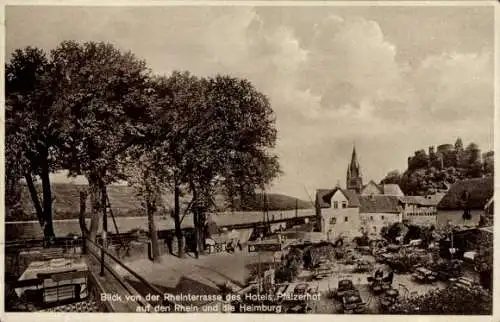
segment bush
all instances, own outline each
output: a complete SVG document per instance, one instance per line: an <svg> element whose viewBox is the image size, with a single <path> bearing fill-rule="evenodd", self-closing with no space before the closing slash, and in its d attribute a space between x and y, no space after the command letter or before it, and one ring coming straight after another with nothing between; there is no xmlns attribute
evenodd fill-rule
<svg viewBox="0 0 500 322"><path fill-rule="evenodd" d="M399 223L394 223L390 225L390 226L382 228L381 233L382 237L391 243L394 243L397 237L401 234L402 228L401 224Z"/></svg>
<svg viewBox="0 0 500 322"><path fill-rule="evenodd" d="M369 246L370 244L370 239L365 233L363 236L359 236L354 238L353 240L356 244L358 246Z"/></svg>
<svg viewBox="0 0 500 322"><path fill-rule="evenodd" d="M471 290L462 289L460 288L456 289L449 287L445 289L431 292L424 295L402 300L395 305L389 308L389 313L396 314L421 314L444 315L491 315L493 303L492 298L492 294L477 286Z"/></svg>

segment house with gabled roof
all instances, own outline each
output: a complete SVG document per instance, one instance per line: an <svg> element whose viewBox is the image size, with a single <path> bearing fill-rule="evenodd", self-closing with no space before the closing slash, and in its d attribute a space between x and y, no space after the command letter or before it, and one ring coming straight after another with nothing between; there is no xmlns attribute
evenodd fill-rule
<svg viewBox="0 0 500 322"><path fill-rule="evenodd" d="M352 238L360 234L359 201L355 191L337 187L333 189L319 189L316 193L316 212L320 221L321 232L324 233L328 240L333 241L340 237L347 238Z"/></svg>
<svg viewBox="0 0 500 322"><path fill-rule="evenodd" d="M359 211L362 230L372 236L379 235L383 227L398 222L402 222L403 209L400 197L387 195L373 195L367 196L360 195L358 197L360 205Z"/></svg>
<svg viewBox="0 0 500 322"><path fill-rule="evenodd" d="M403 202L399 199L404 195L397 184L378 184L372 181L363 186L360 168L355 148L353 148L353 152L348 167L346 182L347 189L341 188L339 184L334 189L318 189L316 192L316 199L315 206L321 229L328 239L332 241L340 237L352 238L367 233L371 235L379 235L383 227L396 222L402 222Z"/></svg>
<svg viewBox="0 0 500 322"><path fill-rule="evenodd" d="M361 193L361 195L377 195L400 196L404 196L404 194L398 184L379 184L375 183L372 179L362 188Z"/></svg>
<svg viewBox="0 0 500 322"><path fill-rule="evenodd" d="M420 226L437 226L437 205L444 196L444 194L432 194L434 195L418 196L405 196L400 198L403 204L403 221L407 224L415 225Z"/></svg>
<svg viewBox="0 0 500 322"><path fill-rule="evenodd" d="M326 238L332 241L340 237L351 238L362 235L363 232L373 236L379 235L383 226L388 226L396 222L402 222L402 218L403 210L401 201L398 196L376 195L365 196L356 194L354 190L348 190L337 187L333 189L318 189L316 195L316 211L321 223L321 231L325 234Z"/></svg>
<svg viewBox="0 0 500 322"><path fill-rule="evenodd" d="M470 227L475 227L479 224L480 218L484 213L485 207L494 194L494 184L493 177L485 177L481 178L477 178L461 180L452 185L447 193L440 201L437 206L438 215L437 220L438 225L445 225L449 222L455 225Z"/></svg>

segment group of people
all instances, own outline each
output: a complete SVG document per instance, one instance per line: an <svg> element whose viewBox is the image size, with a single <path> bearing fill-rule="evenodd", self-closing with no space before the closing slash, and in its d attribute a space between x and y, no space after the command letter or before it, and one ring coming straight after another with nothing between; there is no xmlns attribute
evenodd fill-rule
<svg viewBox="0 0 500 322"><path fill-rule="evenodd" d="M234 239L230 241L229 241L226 246L226 251L230 253L234 253L236 249L239 249L240 252L241 250L242 252L243 248L241 244L239 239L235 240Z"/></svg>
<svg viewBox="0 0 500 322"><path fill-rule="evenodd" d="M379 279L383 281L384 282L392 283L394 277L394 273L391 269L391 272L390 270L386 277L384 277L384 273L382 269L379 268L375 271L374 276L376 280Z"/></svg>

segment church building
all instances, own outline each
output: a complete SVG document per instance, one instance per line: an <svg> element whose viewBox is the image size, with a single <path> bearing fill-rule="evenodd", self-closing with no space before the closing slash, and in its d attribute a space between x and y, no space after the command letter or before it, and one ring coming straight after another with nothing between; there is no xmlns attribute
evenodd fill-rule
<svg viewBox="0 0 500 322"><path fill-rule="evenodd" d="M316 194L316 213L319 217L321 225L321 232L325 234L327 240L333 241L339 238L346 238L351 239L364 233L374 237L379 235L382 228L396 222L402 222L403 216L403 204L401 199L404 195L397 185L378 185L371 180L368 185L363 185L361 169L355 147L353 147L351 158L347 168L346 183L345 189L338 185L331 189L317 189Z"/></svg>
<svg viewBox="0 0 500 322"><path fill-rule="evenodd" d="M353 147L352 155L351 160L348 166L346 180L346 186L347 190L352 190L359 194L363 188L363 184L361 171L359 163L357 157L355 147Z"/></svg>

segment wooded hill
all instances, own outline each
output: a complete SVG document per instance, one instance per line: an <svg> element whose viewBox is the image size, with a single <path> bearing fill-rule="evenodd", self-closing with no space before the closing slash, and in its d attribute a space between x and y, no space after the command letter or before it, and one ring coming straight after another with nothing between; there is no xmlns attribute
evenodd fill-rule
<svg viewBox="0 0 500 322"><path fill-rule="evenodd" d="M415 152L413 156L408 157L408 167L403 174L396 170L390 172L381 182L385 184L392 183L399 184L403 192L407 195L425 195L447 190L452 184L460 180L493 176L494 170L494 151L489 151L483 154L477 144L471 143L464 149L462 141L459 137L454 144L444 144L438 145L436 150L433 146L428 148L428 152L422 149Z"/></svg>
<svg viewBox="0 0 500 322"><path fill-rule="evenodd" d="M54 199L54 220L78 218L80 192L85 190L89 187L85 185L58 183L52 184L52 188ZM142 206L140 198L135 193L134 188L124 185L112 185L108 187L108 193L114 216L146 216L145 212ZM298 207L298 209L305 209L312 208L311 203L287 195L268 193L266 197L267 210L292 210ZM12 211L6 215L6 221L36 220L33 205L27 187L24 186L21 192L21 198L16 211ZM234 204L234 211L260 211L264 209L264 195L259 193L247 198L243 201L237 199ZM227 205L224 196L218 195L216 199L217 211L227 211L232 210ZM168 213L173 204L173 198L170 196L165 196L165 202L166 206L161 211L163 215ZM189 197L185 197L182 201L184 208L189 202ZM87 210L90 210L90 203L87 199Z"/></svg>

